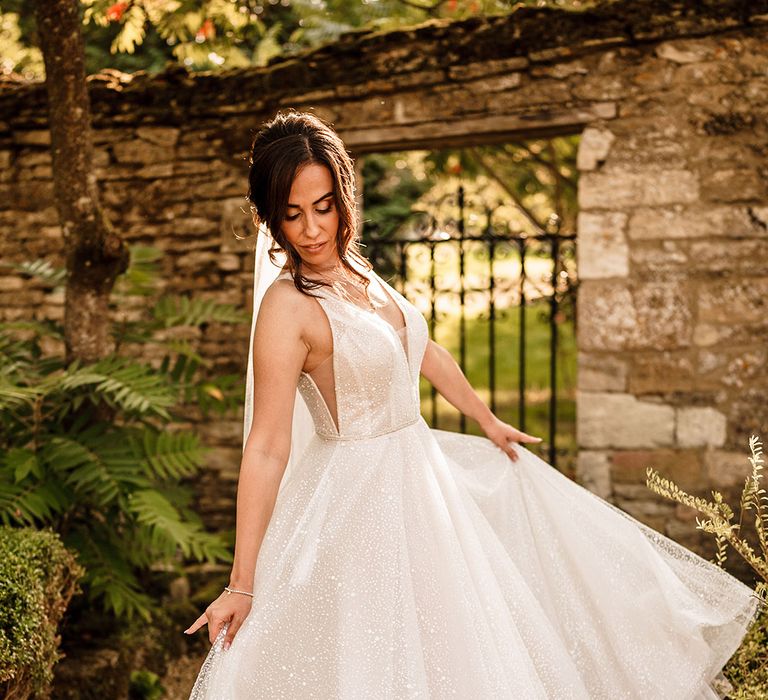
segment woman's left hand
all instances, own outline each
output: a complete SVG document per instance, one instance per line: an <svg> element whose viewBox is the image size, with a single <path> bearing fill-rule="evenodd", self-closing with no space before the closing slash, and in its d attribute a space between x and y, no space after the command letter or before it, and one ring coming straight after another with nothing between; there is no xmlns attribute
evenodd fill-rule
<svg viewBox="0 0 768 700"><path fill-rule="evenodd" d="M511 445L512 442L523 443L541 442L542 438L533 436L519 430L501 420L494 415L490 420L481 426L486 435L490 440L504 451L512 460L516 461L519 457Z"/></svg>

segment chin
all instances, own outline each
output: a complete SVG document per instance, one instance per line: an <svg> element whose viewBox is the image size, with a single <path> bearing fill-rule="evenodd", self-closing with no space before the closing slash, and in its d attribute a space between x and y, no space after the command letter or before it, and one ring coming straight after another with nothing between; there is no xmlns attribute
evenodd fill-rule
<svg viewBox="0 0 768 700"><path fill-rule="evenodd" d="M325 267L330 266L338 262L339 257L334 244L329 242L316 254L309 253L306 251L301 251L301 255L303 262L315 267Z"/></svg>

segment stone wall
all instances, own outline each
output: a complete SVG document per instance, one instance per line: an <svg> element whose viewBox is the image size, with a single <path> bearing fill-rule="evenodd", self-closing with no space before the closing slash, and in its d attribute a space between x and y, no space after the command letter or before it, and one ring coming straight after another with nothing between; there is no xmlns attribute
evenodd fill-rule
<svg viewBox="0 0 768 700"><path fill-rule="evenodd" d="M578 470L580 481L644 521L710 556L714 548L710 537L696 531L693 511L649 496L644 477L649 465L674 479L682 488L706 495L711 488L724 489L734 506L750 468L748 440L752 433L768 439L768 319L766 311L768 284L768 46L763 35L744 33L666 41L635 51L603 54L598 63L607 71L604 89L623 96L616 117L583 130L579 159L578 269L579 273L577 436L580 448Z"/></svg>
<svg viewBox="0 0 768 700"><path fill-rule="evenodd" d="M766 176L768 93L768 2L610 2L586 14L523 7L507 17L429 23L393 33L357 32L339 42L262 68L196 76L177 69L158 76L106 74L91 79L96 145L96 169L110 213L128 241L161 246L166 290L214 298L250 308L251 253L231 232L248 230L243 212L250 134L280 106L311 110L333 122L355 157L374 151L490 143L550 134L581 133L579 200L578 400L579 480L648 523L710 556L711 542L700 542L690 514L658 498L644 487L645 466L654 466L700 494L712 486L738 489L747 471L747 438L753 431L768 437L765 300L768 289L768 192ZM52 202L44 90L37 84L0 90L0 257L18 260L41 256L61 265L61 239ZM241 442L240 419L198 425L202 437L216 447L200 487L201 505L211 526L232 525ZM9 274L0 278L0 318L61 317L62 298ZM210 326L200 338L201 351L223 370L244 373L248 331Z"/></svg>

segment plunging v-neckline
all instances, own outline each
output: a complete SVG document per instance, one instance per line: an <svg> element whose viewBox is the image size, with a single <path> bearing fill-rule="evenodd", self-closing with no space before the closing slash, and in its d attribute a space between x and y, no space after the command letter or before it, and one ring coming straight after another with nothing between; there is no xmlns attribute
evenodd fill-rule
<svg viewBox="0 0 768 700"><path fill-rule="evenodd" d="M395 337L394 341L399 349L395 351L400 357L403 365L410 375L412 369L410 357L411 356L410 327L406 310L396 297L386 288L386 284L383 280L375 271L371 270L372 274L376 276L384 294L396 308L400 310L403 321L403 326L397 329L386 319L374 310L369 310L329 290L323 286L313 290L319 292L320 299L330 299L338 302L344 306L350 306L363 314L376 317L376 323L383 323ZM333 349L330 355L323 360L309 372L302 370L302 374L314 387L315 393L318 397L329 420L334 427L336 434L340 434L338 407L336 402L337 352L337 340L330 317L325 312L333 339ZM322 366L329 362L332 363L332 393L327 398L313 375ZM278 278L293 279L289 271L279 273ZM333 404L334 409L332 412L330 400Z"/></svg>
<svg viewBox="0 0 768 700"><path fill-rule="evenodd" d="M372 309L367 309L352 301L344 298L334 292L330 292L325 286L312 291L324 291L326 295L331 297L340 302L351 306L362 312L376 317L390 328L395 335L397 340L403 351L406 362L410 367L410 361L408 349L408 320L405 310L394 296L386 289L384 281L374 270L370 270L371 274L376 276L380 287L384 294L395 307L400 311L403 321L403 325L399 328L397 328L379 313ZM290 271L282 271L279 276L286 276L290 277ZM362 274L367 277L370 282L370 277L367 272L362 272ZM404 343L401 339L400 334L405 333Z"/></svg>

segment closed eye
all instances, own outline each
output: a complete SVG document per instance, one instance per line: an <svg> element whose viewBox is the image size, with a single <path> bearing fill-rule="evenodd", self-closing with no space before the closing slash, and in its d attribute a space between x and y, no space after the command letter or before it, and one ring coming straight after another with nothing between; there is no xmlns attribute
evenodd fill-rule
<svg viewBox="0 0 768 700"><path fill-rule="evenodd" d="M315 210L320 214L326 214L332 211L333 207L329 205L329 207L323 210ZM297 219L299 215L300 214L296 214L292 216L286 216L285 219L289 221L292 221Z"/></svg>

